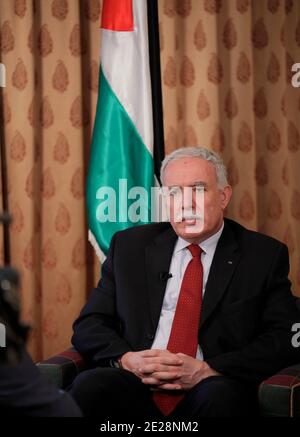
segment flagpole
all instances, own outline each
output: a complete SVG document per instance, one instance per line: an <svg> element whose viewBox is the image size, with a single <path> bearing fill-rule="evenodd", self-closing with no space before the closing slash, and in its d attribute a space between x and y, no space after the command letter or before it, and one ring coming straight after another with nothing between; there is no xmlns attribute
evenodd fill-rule
<svg viewBox="0 0 300 437"><path fill-rule="evenodd" d="M6 155L5 143L4 126L4 121L3 98L3 90L0 86L0 142L1 164L1 172L2 194L2 206L4 211L1 215L1 220L3 224L3 240L4 254L3 252L4 260L4 265L10 265L10 248L9 227L10 217L8 213L8 193Z"/></svg>
<svg viewBox="0 0 300 437"><path fill-rule="evenodd" d="M153 125L154 142L153 146L154 166L155 171L158 181L160 181L160 171L161 163L164 158L165 153L164 146L164 138L163 115L162 98L161 77L160 54L159 34L158 13L158 7L157 0L147 0L148 24L149 54L150 69L151 81L152 101Z"/></svg>

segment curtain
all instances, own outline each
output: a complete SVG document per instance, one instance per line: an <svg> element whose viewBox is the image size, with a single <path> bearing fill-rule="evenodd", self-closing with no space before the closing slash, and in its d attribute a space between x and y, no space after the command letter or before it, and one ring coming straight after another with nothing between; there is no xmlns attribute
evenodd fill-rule
<svg viewBox="0 0 300 437"><path fill-rule="evenodd" d="M1 61L6 67L6 86L4 90L4 125L9 187L9 209L14 218L10 231L12 264L20 269L23 319L33 326L28 347L34 359L50 356L70 346L72 323L86 300L87 294L95 283L100 270L87 239L87 230L85 210L84 186L91 133L97 98L99 61L99 28L100 4L99 0L52 0L0 0Z"/></svg>
<svg viewBox="0 0 300 437"><path fill-rule="evenodd" d="M236 220L246 227L268 234L286 243L289 247L293 293L300 296L300 168L300 88L295 88L291 85L292 65L300 60L300 2L296 0L166 0L159 3L164 115L165 145L167 153L180 146L204 145L220 153L228 167L230 183L233 187L233 196L226 215Z"/></svg>
<svg viewBox="0 0 300 437"><path fill-rule="evenodd" d="M7 159L9 209L14 217L10 230L12 264L21 272L21 294L24 320L33 326L28 345L31 355L37 360L50 356L69 346L73 323L99 275L100 266L87 240L84 186L97 97L100 41L99 34L100 0L0 0L0 61L5 65L7 74L6 87L2 89L4 110L3 126ZM300 161L300 90L291 86L291 66L300 60L300 3L296 0L158 0L159 10L165 141L166 153L182 146L202 145L219 152L227 164L234 193L227 215L249 228L263 232L285 242L289 246L293 292L300 297L300 176L298 168Z"/></svg>

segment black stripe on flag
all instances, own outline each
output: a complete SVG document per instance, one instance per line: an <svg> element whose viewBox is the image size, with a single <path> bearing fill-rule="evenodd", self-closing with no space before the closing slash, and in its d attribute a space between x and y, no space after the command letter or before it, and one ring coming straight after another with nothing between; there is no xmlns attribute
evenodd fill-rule
<svg viewBox="0 0 300 437"><path fill-rule="evenodd" d="M147 0L148 18L148 27L149 49L150 70L151 78L152 102L153 121L154 141L154 168L158 181L160 181L160 176L159 178L161 163L165 155L164 138L163 116L162 99L161 78L160 55L159 33L158 16L158 9L157 0Z"/></svg>

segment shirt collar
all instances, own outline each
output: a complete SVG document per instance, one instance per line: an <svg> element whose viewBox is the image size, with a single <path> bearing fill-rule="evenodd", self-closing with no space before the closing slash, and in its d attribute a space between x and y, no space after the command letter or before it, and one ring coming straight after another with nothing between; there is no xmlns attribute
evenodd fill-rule
<svg viewBox="0 0 300 437"><path fill-rule="evenodd" d="M204 253L208 253L214 251L216 247L224 228L224 220L221 227L215 234L214 234L199 244L199 245L204 252ZM180 237L179 236L174 249L174 254L175 254L189 246L191 243L187 241Z"/></svg>

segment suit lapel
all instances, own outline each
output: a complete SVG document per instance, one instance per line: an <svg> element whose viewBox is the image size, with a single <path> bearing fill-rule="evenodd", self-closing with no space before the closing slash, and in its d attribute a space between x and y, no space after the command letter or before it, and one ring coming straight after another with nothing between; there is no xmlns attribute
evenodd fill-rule
<svg viewBox="0 0 300 437"><path fill-rule="evenodd" d="M153 243L146 247L145 257L146 255L146 269L148 292L148 297L152 323L154 331L156 330L158 323L167 282L166 280L162 280L160 273L163 272L169 272L169 269L175 243L178 237L170 226L167 230L156 238Z"/></svg>
<svg viewBox="0 0 300 437"><path fill-rule="evenodd" d="M205 292L203 300L201 315L200 328L202 327L205 322L219 303L234 272L238 264L241 255L240 253L238 244L234 235L225 219L225 224L224 229L218 243L211 266Z"/></svg>

